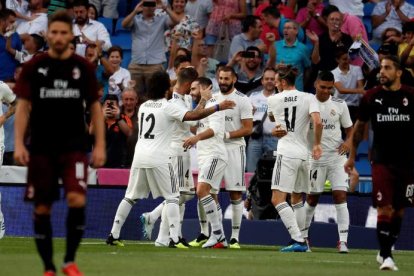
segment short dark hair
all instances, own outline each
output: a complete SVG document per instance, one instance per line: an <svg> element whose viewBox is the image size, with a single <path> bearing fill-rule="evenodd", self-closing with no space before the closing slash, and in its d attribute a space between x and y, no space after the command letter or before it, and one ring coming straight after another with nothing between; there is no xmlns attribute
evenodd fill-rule
<svg viewBox="0 0 414 276"><path fill-rule="evenodd" d="M3 21L7 20L10 17L8 16L12 16L16 17L16 13L12 10L5 8L2 10L0 10L0 20Z"/></svg>
<svg viewBox="0 0 414 276"><path fill-rule="evenodd" d="M174 60L174 68L178 68L180 64L185 63L183 62L187 62L191 63L191 58L187 56L185 56L179 55L181 56L176 56Z"/></svg>
<svg viewBox="0 0 414 276"><path fill-rule="evenodd" d="M320 71L317 76L317 80L325 81L334 82L335 79L334 76L331 71Z"/></svg>
<svg viewBox="0 0 414 276"><path fill-rule="evenodd" d="M43 37L37 34L32 34L30 35L33 39L34 43L36 46L36 50L38 51L44 47L45 43L45 41Z"/></svg>
<svg viewBox="0 0 414 276"><path fill-rule="evenodd" d="M278 69L277 71L279 79L284 80L289 84L287 85L294 85L296 80L296 78L299 72L297 68L291 65L287 65L283 67Z"/></svg>
<svg viewBox="0 0 414 276"><path fill-rule="evenodd" d="M329 5L325 6L325 7L322 12L322 17L327 18L331 13L336 12L340 12L337 6L333 5Z"/></svg>
<svg viewBox="0 0 414 276"><path fill-rule="evenodd" d="M268 71L273 71L271 72L277 73L277 70L273 67L267 67L263 70L263 74Z"/></svg>
<svg viewBox="0 0 414 276"><path fill-rule="evenodd" d="M115 45L111 47L110 47L107 52L107 56L109 57L112 52L119 52L121 58L123 58L123 49L119 46Z"/></svg>
<svg viewBox="0 0 414 276"><path fill-rule="evenodd" d="M198 74L195 68L191 67L186 67L188 68L184 68L178 72L177 77L177 82L181 84L184 83L190 83L194 81L198 78Z"/></svg>
<svg viewBox="0 0 414 276"><path fill-rule="evenodd" d="M48 28L50 27L52 23L57 22L61 22L70 25L70 29L72 30L72 18L66 10L59 10L55 12L49 17L48 24Z"/></svg>
<svg viewBox="0 0 414 276"><path fill-rule="evenodd" d="M280 12L277 8L272 6L269 6L265 8L262 12L262 14L266 15L267 16L271 16L276 19L280 18L281 17Z"/></svg>
<svg viewBox="0 0 414 276"><path fill-rule="evenodd" d="M257 16L253 15L247 15L243 21L242 22L242 31L243 33L248 32L250 27L255 27L257 23L257 20L261 21L259 20L261 19Z"/></svg>
<svg viewBox="0 0 414 276"><path fill-rule="evenodd" d="M401 65L401 62L398 56L394 55L388 55L382 58L384 59L381 60L385 60L386 59L391 61L397 70L401 70L403 69Z"/></svg>
<svg viewBox="0 0 414 276"><path fill-rule="evenodd" d="M206 77L199 77L194 81L196 81L201 85L207 87L211 85L212 85L212 83L211 79L210 79Z"/></svg>
<svg viewBox="0 0 414 276"><path fill-rule="evenodd" d="M187 57L191 59L191 55L192 55L191 51L186 48L182 47L180 47L176 49L176 53L178 53L178 51L183 51L185 52Z"/></svg>
<svg viewBox="0 0 414 276"><path fill-rule="evenodd" d="M343 47L340 47L336 49L334 55L335 53L335 59L339 59L342 55L347 54L348 54L348 50L347 49Z"/></svg>
<svg viewBox="0 0 414 276"><path fill-rule="evenodd" d="M246 48L246 52L253 51L257 52L258 53L260 58L262 58L262 53L260 49L258 47L254 46L250 46Z"/></svg>
<svg viewBox="0 0 414 276"><path fill-rule="evenodd" d="M170 80L169 76L166 72L162 71L157 71L151 75L148 87L147 94L148 99L155 100L165 98L165 96L167 92L170 88Z"/></svg>
<svg viewBox="0 0 414 276"><path fill-rule="evenodd" d="M233 67L229 66L225 66L221 68L220 67L219 72L223 71L224 72L231 72L231 74L237 78L238 77Z"/></svg>
<svg viewBox="0 0 414 276"><path fill-rule="evenodd" d="M89 1L87 0L74 0L72 6L73 7L75 7L84 6L87 10L89 6Z"/></svg>

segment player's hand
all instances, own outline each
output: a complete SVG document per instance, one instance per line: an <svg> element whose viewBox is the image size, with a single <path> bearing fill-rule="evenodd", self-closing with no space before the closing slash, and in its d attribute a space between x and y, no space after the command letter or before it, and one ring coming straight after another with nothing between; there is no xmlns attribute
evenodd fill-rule
<svg viewBox="0 0 414 276"><path fill-rule="evenodd" d="M219 110L233 109L236 105L234 101L229 100L225 100L219 104Z"/></svg>
<svg viewBox="0 0 414 276"><path fill-rule="evenodd" d="M285 136L286 134L287 136L287 131L281 127L280 123L279 125L278 125L274 128L272 130L272 136L274 136L278 138L281 138Z"/></svg>
<svg viewBox="0 0 414 276"><path fill-rule="evenodd" d="M183 148L187 150L194 146L195 145L196 145L199 140L199 137L197 135L189 137L185 140L182 141L184 141L183 146Z"/></svg>
<svg viewBox="0 0 414 276"><path fill-rule="evenodd" d="M106 152L105 145L101 146L97 146L94 146L92 153L90 162L91 166L91 167L96 168L102 167L105 164L106 160Z"/></svg>
<svg viewBox="0 0 414 276"><path fill-rule="evenodd" d="M200 87L200 93L201 97L207 100L211 99L212 97L212 85L211 85L205 89L204 90L200 84L199 89Z"/></svg>
<svg viewBox="0 0 414 276"><path fill-rule="evenodd" d="M26 147L23 145L20 146L16 145L15 147L14 154L14 158L18 165L19 164L25 166L27 166L30 160L29 153Z"/></svg>
<svg viewBox="0 0 414 276"><path fill-rule="evenodd" d="M344 165L344 169L346 173L350 174L353 170L355 166L355 160L351 158L349 158Z"/></svg>
<svg viewBox="0 0 414 276"><path fill-rule="evenodd" d="M312 151L312 156L314 160L319 160L322 154L322 148L320 144L318 145L314 145Z"/></svg>
<svg viewBox="0 0 414 276"><path fill-rule="evenodd" d="M345 142L341 144L338 148L338 152L340 155L344 155L348 153L350 150L350 145L347 143Z"/></svg>

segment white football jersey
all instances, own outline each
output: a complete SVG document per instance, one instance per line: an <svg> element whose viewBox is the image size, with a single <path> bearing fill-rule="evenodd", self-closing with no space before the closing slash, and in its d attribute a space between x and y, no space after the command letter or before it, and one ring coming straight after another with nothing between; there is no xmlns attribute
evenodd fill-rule
<svg viewBox="0 0 414 276"><path fill-rule="evenodd" d="M352 127L353 124L349 112L347 105L345 101L331 96L327 101L323 102L318 101L323 128L321 143L323 152L321 158L317 160L310 159L313 163L322 165L327 164L335 160L339 157L341 157L338 153L338 147L343 143L341 127L346 128ZM311 121L310 126L309 137L309 147L312 148L314 139L313 132L313 126Z"/></svg>
<svg viewBox="0 0 414 276"><path fill-rule="evenodd" d="M0 101L3 103L9 103L9 104L15 101L16 97L16 96L6 83L0 81ZM4 143L5 136L4 133L4 129L2 125L0 128L0 145L3 145ZM4 115L3 114L3 111L1 107L0 109L0 116Z"/></svg>
<svg viewBox="0 0 414 276"><path fill-rule="evenodd" d="M220 111L214 113L207 117L198 121L197 135L198 134L210 128L214 131L214 136L208 139L204 140L200 140L197 144L197 149L198 163L201 164L202 162L210 157L215 157L227 162L227 153L223 138L225 130L225 111ZM216 99L212 98L206 103L206 108L216 105L217 103Z"/></svg>
<svg viewBox="0 0 414 276"><path fill-rule="evenodd" d="M283 129L287 130L287 135L279 139L277 147L277 153L292 158L296 158L306 160L308 155L308 141L307 141L309 126L311 119L310 114L314 112L319 112L319 108L318 103L314 95L308 93L295 90L286 90L281 93L276 94L268 98L268 113L272 113L278 126L280 124Z"/></svg>
<svg viewBox="0 0 414 276"><path fill-rule="evenodd" d="M241 120L253 118L253 108L248 97L242 93L234 89L231 93L227 95L223 95L222 93L218 93L214 95L219 103L225 100L230 100L234 101L236 105L233 109L229 109L225 110L225 132L229 132L239 130L242 126ZM235 148L241 146L245 146L245 141L243 137L238 138L230 139L225 139L225 144L227 149Z"/></svg>
<svg viewBox="0 0 414 276"><path fill-rule="evenodd" d="M250 95L249 98L252 104L256 109L254 113L254 116L253 121L261 121L265 112L267 112L268 104L268 100L267 102L268 97L264 96L263 90L259 92L255 92ZM269 116L266 116L266 117L263 123L263 133L266 134L271 134L272 129L274 128L276 124L275 123L270 121Z"/></svg>
<svg viewBox="0 0 414 276"><path fill-rule="evenodd" d="M181 122L188 111L187 109L178 105L170 103L165 99L160 99L158 100L149 100L141 105L138 112L139 132L138 139L135 150L134 158L132 166L139 168L152 168L162 164L169 163L172 155L171 145L171 141L177 122Z"/></svg>
<svg viewBox="0 0 414 276"><path fill-rule="evenodd" d="M181 155L185 153L188 154L186 150L183 147L183 141L193 135L190 131L190 127L196 125L196 122L192 121L186 122L178 121L175 125L172 137L171 146L174 155L176 156ZM169 101L170 103L178 106L188 111L192 109L190 105L191 104L188 100L188 98L175 92L174 92L171 99Z"/></svg>

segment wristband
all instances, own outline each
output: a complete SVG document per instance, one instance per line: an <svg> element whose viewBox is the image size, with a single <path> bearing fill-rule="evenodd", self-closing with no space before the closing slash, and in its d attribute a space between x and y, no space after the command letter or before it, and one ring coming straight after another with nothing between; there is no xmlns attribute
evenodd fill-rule
<svg viewBox="0 0 414 276"><path fill-rule="evenodd" d="M230 134L231 133L227 132L225 134L225 139L230 139Z"/></svg>
<svg viewBox="0 0 414 276"><path fill-rule="evenodd" d="M215 111L219 111L220 109L220 108L219 104L216 104L215 107Z"/></svg>

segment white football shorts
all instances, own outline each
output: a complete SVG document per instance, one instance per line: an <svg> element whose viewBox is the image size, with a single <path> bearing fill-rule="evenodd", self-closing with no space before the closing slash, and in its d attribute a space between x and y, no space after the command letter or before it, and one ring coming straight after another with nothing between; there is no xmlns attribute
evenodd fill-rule
<svg viewBox="0 0 414 276"><path fill-rule="evenodd" d="M173 156L171 161L177 178L179 189L180 192L193 193L194 193L195 189L194 181L192 172L191 167L191 159L189 153L188 155L174 156Z"/></svg>
<svg viewBox="0 0 414 276"><path fill-rule="evenodd" d="M227 165L224 173L225 189L228 191L246 191L245 176L246 159L246 155L245 146L241 146L236 148L231 149L227 149L228 158Z"/></svg>
<svg viewBox="0 0 414 276"><path fill-rule="evenodd" d="M272 176L272 183L271 190L278 190L282 192L289 193L295 192L296 193L308 193L309 187L309 179L308 175L309 171L309 164L307 160L292 158L277 154Z"/></svg>
<svg viewBox="0 0 414 276"><path fill-rule="evenodd" d="M227 165L228 164L221 159L213 157L206 159L199 163L200 167L199 166L198 179L198 183L202 182L210 185L212 189L211 188L211 193L216 194L220 191L221 182L223 178Z"/></svg>
<svg viewBox="0 0 414 276"><path fill-rule="evenodd" d="M331 182L331 187L334 192L335 190L342 191L348 191L349 187L349 178L348 174L344 170L344 165L347 160L345 156L341 156L338 161L332 162L326 165L310 164L310 171L309 175L310 179L310 194L321 193L324 191L325 182L328 180Z"/></svg>

